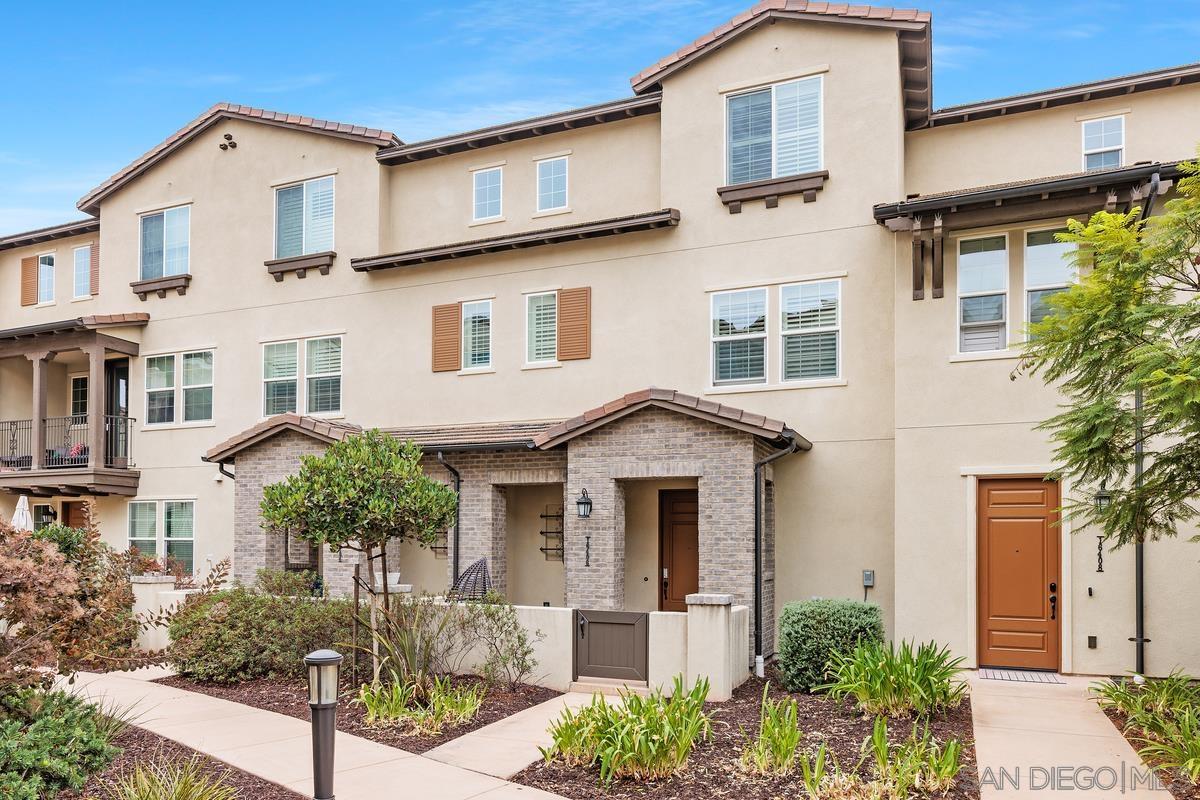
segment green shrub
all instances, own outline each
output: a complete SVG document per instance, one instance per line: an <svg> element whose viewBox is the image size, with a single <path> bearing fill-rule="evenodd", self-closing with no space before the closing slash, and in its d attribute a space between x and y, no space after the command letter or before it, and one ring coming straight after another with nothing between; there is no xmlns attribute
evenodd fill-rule
<svg viewBox="0 0 1200 800"><path fill-rule="evenodd" d="M168 658L179 674L193 679L218 683L233 683L256 678L299 678L305 675L303 659L308 652L349 642L351 635L353 607L349 600L285 597L265 594L241 587L191 598L170 621L169 630L172 641Z"/></svg>
<svg viewBox="0 0 1200 800"><path fill-rule="evenodd" d="M110 743L120 726L104 718L102 710L64 692L44 692L27 689L4 696L0 701L0 797L13 800L38 800L45 797L54 797L63 789L80 790L90 775L106 767L118 751Z"/></svg>
<svg viewBox="0 0 1200 800"><path fill-rule="evenodd" d="M826 681L826 664L834 654L849 652L860 642L881 642L885 638L881 611L877 605L837 599L819 599L786 604L782 610L779 623L778 667L783 684L790 691L810 691Z"/></svg>
<svg viewBox="0 0 1200 800"><path fill-rule="evenodd" d="M110 792L113 800L237 800L239 793L237 788L225 782L223 776L214 777L206 774L198 756L193 755L190 759L136 765L129 773L120 777L111 787Z"/></svg>
<svg viewBox="0 0 1200 800"><path fill-rule="evenodd" d="M75 560L87 543L88 534L86 528L74 528L55 522L31 533L35 539L47 541L55 545L61 554L70 561Z"/></svg>
<svg viewBox="0 0 1200 800"><path fill-rule="evenodd" d="M1142 746L1138 754L1155 768L1176 771L1193 784L1200 783L1200 687L1195 678L1176 670L1164 678L1150 678L1141 683L1125 678L1093 684L1091 690L1102 707L1116 709L1126 716L1125 731Z"/></svg>
<svg viewBox="0 0 1200 800"><path fill-rule="evenodd" d="M673 695L668 699L656 688L646 698L633 693L621 693L621 704L609 705L602 695L596 695L590 704L575 712L565 708L559 719L550 725L551 748L540 748L547 763L559 758L569 766L590 766L599 763L601 783L608 784L619 778L647 780L670 776L684 767L696 742L707 737L712 724L702 710L709 688L707 679L700 680L690 691L685 691L682 676L675 676Z"/></svg>
<svg viewBox="0 0 1200 800"><path fill-rule="evenodd" d="M772 700L768 697L769 683L764 689L761 703L759 732L757 737L743 750L742 759L743 767L758 774L785 775L791 772L795 765L798 747L802 737L798 724L797 701L793 698Z"/></svg>
<svg viewBox="0 0 1200 800"><path fill-rule="evenodd" d="M835 698L853 697L865 713L895 716L914 713L924 715L957 706L965 696L966 684L957 678L962 658L951 656L948 647L939 647L932 642L914 647L906 640L898 646L876 642L859 644L851 653L833 655L828 670L834 680L823 687Z"/></svg>
<svg viewBox="0 0 1200 800"><path fill-rule="evenodd" d="M261 592L275 595L297 597L308 597L321 594L318 590L319 583L318 574L310 570L292 571L268 569L261 569L256 572L255 588Z"/></svg>
<svg viewBox="0 0 1200 800"><path fill-rule="evenodd" d="M394 671L389 679L362 686L353 703L363 706L368 725L397 725L410 728L413 733L439 735L446 726L455 726L471 721L478 712L486 692L486 686L479 684L453 684L448 676L434 678L428 686L405 679Z"/></svg>

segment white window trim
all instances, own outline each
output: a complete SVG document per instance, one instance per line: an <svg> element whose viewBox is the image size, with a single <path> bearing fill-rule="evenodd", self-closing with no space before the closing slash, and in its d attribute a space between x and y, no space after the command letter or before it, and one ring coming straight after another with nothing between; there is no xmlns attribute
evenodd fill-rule
<svg viewBox="0 0 1200 800"><path fill-rule="evenodd" d="M471 217L473 223L495 222L503 220L504 211L503 192L504 181L503 164L479 168L470 171L471 181ZM476 215L477 202L476 197L476 179L480 174L494 172L499 174L499 213L481 217Z"/></svg>
<svg viewBox="0 0 1200 800"><path fill-rule="evenodd" d="M142 387L143 403L143 430L162 430L169 429L215 427L216 421L216 404L217 361L214 347L199 348L168 351L148 354L143 357L143 383ZM212 353L212 384L197 384L185 388L202 388L208 386L213 386L213 419L183 422L184 408L183 355L205 352ZM157 423L149 423L149 392L166 392L168 388L152 389L148 388L148 361L152 358L164 357L169 356L174 359L174 384L172 390L174 394L174 417L171 422Z"/></svg>
<svg viewBox="0 0 1200 800"><path fill-rule="evenodd" d="M266 392L266 384L293 380L297 381L296 412L281 412L326 419L336 419L344 417L345 382L345 345L343 333L329 333L283 339L275 339L261 342L258 370L260 387L259 416L260 421L270 418L265 412ZM309 342L322 339L338 339L342 344L341 354L342 360L340 371L333 373L315 373L310 377L342 377L341 394L339 398L339 410L330 412L309 412L307 408L308 404L307 380L310 376L307 372L307 348ZM265 351L268 346L295 343L297 363L295 378L277 378L269 379L262 376L265 357Z"/></svg>
<svg viewBox="0 0 1200 800"><path fill-rule="evenodd" d="M955 240L955 279L956 283L955 326L955 341L954 354L960 357L964 356L973 357L983 353L1005 352L1009 350L1013 335L1009 305L1011 300L1011 280L1010 276L1011 264L1011 244L1008 232L965 236ZM990 351L961 351L963 329L961 299L965 298L990 296L1003 293L1004 299L1002 305L1005 342L1003 347ZM1005 242L1004 288L1000 291L996 290L963 293L961 277L961 246L964 242L1003 237ZM979 323L978 326L995 323ZM977 327L975 324L967 327Z"/></svg>
<svg viewBox="0 0 1200 800"><path fill-rule="evenodd" d="M709 364L709 388L719 390L735 387L753 388L770 384L771 342L771 304L769 286L754 286L728 291L712 292L710 296L707 324L709 332L709 340L707 357ZM760 333L752 333L718 336L713 329L717 297L730 294L760 290L764 293L764 331ZM736 381L717 382L716 371L715 346L718 341L722 342L755 339L764 339L763 376L761 380Z"/></svg>
<svg viewBox="0 0 1200 800"><path fill-rule="evenodd" d="M72 248L72 300L76 301L92 299L91 272L91 250L96 244L89 243ZM87 287L88 291L83 295L76 293L78 288L76 271L76 264L77 254L84 249L88 249L87 276L88 274Z"/></svg>
<svg viewBox="0 0 1200 800"><path fill-rule="evenodd" d="M1024 286L1024 294L1022 306L1023 324L1022 331L1027 330L1030 323L1030 292L1051 289L1066 289L1078 281L1078 274L1073 265L1066 283L1039 285L1030 285L1028 281L1028 255L1029 251L1028 234L1049 231L1058 231L1066 229L1064 225L1045 226L1023 229L1022 234L1023 249L1022 258L1022 279Z"/></svg>
<svg viewBox="0 0 1200 800"><path fill-rule="evenodd" d="M523 342L524 348L523 359L523 368L537 368L557 366L561 363L558 358L557 326L559 309L558 304L558 290L525 293L524 314L525 319L524 324L525 333ZM533 298L548 296L554 294L556 301L555 307L556 315L555 354L554 358L533 361L529 360L530 341L530 304Z"/></svg>
<svg viewBox="0 0 1200 800"><path fill-rule="evenodd" d="M1127 127L1125 123L1125 114L1115 114L1106 116L1088 119L1080 121L1081 161L1081 169L1085 172L1089 171L1087 165L1087 157L1090 155L1116 151L1120 152L1117 168L1126 166L1125 155L1128 147L1127 134ZM1090 149L1086 147L1086 126L1093 123L1101 123L1114 119L1121 120L1121 145L1117 147L1103 147Z"/></svg>
<svg viewBox="0 0 1200 800"><path fill-rule="evenodd" d="M562 213L570 209L570 175L569 156L565 155L549 157L540 159L535 162L535 210L537 214L548 215L555 213ZM558 206L541 207L540 178L540 171L541 165L550 163L562 160L564 167L564 202Z"/></svg>
<svg viewBox="0 0 1200 800"><path fill-rule="evenodd" d="M189 541L193 542L192 567L193 575L196 570L198 561L195 544L197 540L196 533L199 528L198 519L198 503L195 497L136 497L130 499L126 504L125 537L126 548L133 546L133 542L151 541L146 538L133 539L130 535L131 507L134 503L152 504L155 508L155 535L154 539L155 553L154 558L161 564L167 556L167 541ZM192 535L190 539L177 538L167 539L165 521L165 505L169 502L192 504Z"/></svg>
<svg viewBox="0 0 1200 800"><path fill-rule="evenodd" d="M303 379L304 414L317 417L326 418L339 417L343 415L344 358L343 337L339 335L334 336L310 337L303 340L303 348L301 374ZM339 380L338 410L323 412L309 412L308 407L309 401L307 384L310 378L330 378L336 376ZM328 339L337 339L339 344L339 365L336 372L315 372L310 374L307 369L308 348L313 342ZM299 404L299 394L297 398Z"/></svg>
<svg viewBox="0 0 1200 800"><path fill-rule="evenodd" d="M815 79L819 82L818 97L818 163L814 171L825 170L825 138L824 134L825 112L825 77L823 73L817 73L728 92L722 94L724 109L724 123L722 139L724 171L723 178L727 183L730 177L729 106L729 100L738 96L759 92L767 89L771 91L771 179L780 178L777 172L776 145L776 134L778 129L776 115L775 88L780 85L811 79Z"/></svg>
<svg viewBox="0 0 1200 800"><path fill-rule="evenodd" d="M272 240L271 251L275 259L279 259L278 246L278 192L297 186L303 186L306 199L309 183L329 178L333 180L334 210L329 251L336 251L337 192L336 183L336 169L333 172L314 176L309 178L294 180L286 183L272 185L272 207L273 223L271 228ZM306 253L308 232L303 210L305 200L302 199L301 229L302 235L301 254L293 257L298 258L314 255Z"/></svg>
<svg viewBox="0 0 1200 800"><path fill-rule="evenodd" d="M76 380L82 379L89 382L90 375L86 372L73 372L68 374L68 379L67 383L68 393L67 403L68 415L73 418L77 416L85 416L88 412L83 415L77 415L73 413L74 397L74 384ZM90 412L90 393L87 399Z"/></svg>
<svg viewBox="0 0 1200 800"><path fill-rule="evenodd" d="M39 502L30 504L30 509L31 519L36 527L37 516L36 509L39 507L46 507L51 509L55 515L51 524L53 524L61 521L62 510L60 501L50 501L48 502Z"/></svg>
<svg viewBox="0 0 1200 800"><path fill-rule="evenodd" d="M778 314L780 329L779 376L781 385L801 385L819 383L828 384L843 380L844 373L842 356L843 340L842 332L843 326L842 282L840 278L822 279L801 281L780 285L778 289ZM837 293L837 320L834 325L817 328L787 330L783 329L783 291L790 287L817 283L835 283ZM784 366L786 348L783 341L786 337L807 334L831 332L837 333L836 363L838 369L834 375L815 378L802 378L786 379Z"/></svg>
<svg viewBox="0 0 1200 800"><path fill-rule="evenodd" d="M187 202L138 213L138 280L155 280L151 278L144 278L142 258L143 254L142 239L142 221L146 217L160 214L164 215L163 235L163 278L172 277L178 277L178 275L167 276L166 273L165 216L167 212L175 209L187 207L189 210L187 232L188 249L187 268L181 275L191 275L191 262L192 250L191 227L192 217L190 211L193 203Z"/></svg>
<svg viewBox="0 0 1200 800"><path fill-rule="evenodd" d="M46 251L35 255L37 271L37 301L34 307L46 307L55 305L57 301L57 274L58 264L56 255L57 251ZM50 282L50 300L42 300L41 295L41 259L48 256L54 259L50 273L51 277Z"/></svg>
<svg viewBox="0 0 1200 800"><path fill-rule="evenodd" d="M494 371L493 326L494 318L493 314L494 310L493 300L489 298L481 298L476 300L460 301L460 324L463 328L460 334L461 344L460 363L464 366L459 370L460 374L473 374ZM466 305L486 304L489 324L488 329L488 362L467 367L467 342L465 332L465 324L466 316L463 310Z"/></svg>

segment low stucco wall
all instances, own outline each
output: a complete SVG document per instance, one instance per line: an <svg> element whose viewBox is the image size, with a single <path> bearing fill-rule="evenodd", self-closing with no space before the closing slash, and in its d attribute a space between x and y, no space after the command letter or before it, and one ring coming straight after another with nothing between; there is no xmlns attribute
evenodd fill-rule
<svg viewBox="0 0 1200 800"><path fill-rule="evenodd" d="M683 612L651 612L649 616L648 635L649 642L648 655L648 684L652 687L659 687L669 694L673 689L672 682L676 675L687 674L687 650L688 614Z"/></svg>
<svg viewBox="0 0 1200 800"><path fill-rule="evenodd" d="M140 620L147 620L156 616L160 613L176 608L184 602L188 596L197 590L191 589L176 590L174 576L133 576L131 580L134 597L133 614ZM166 625L143 626L139 632L136 644L137 648L144 651L155 651L164 649L171 643Z"/></svg>
<svg viewBox="0 0 1200 800"><path fill-rule="evenodd" d="M574 657L574 609L558 607L528 606L516 606L515 609L520 622L530 634L531 641L537 638L538 630L545 636L539 641L532 641L537 662L532 683L559 691L567 691L572 680Z"/></svg>

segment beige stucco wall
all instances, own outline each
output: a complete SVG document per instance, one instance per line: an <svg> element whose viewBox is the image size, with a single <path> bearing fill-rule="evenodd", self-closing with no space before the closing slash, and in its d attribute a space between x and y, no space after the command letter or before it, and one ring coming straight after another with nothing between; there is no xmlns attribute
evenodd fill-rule
<svg viewBox="0 0 1200 800"><path fill-rule="evenodd" d="M660 552L659 491L666 489L696 489L696 479L678 479L666 481L628 481L624 483L625 515L625 611L658 611L661 580L658 576Z"/></svg>
<svg viewBox="0 0 1200 800"><path fill-rule="evenodd" d="M565 582L564 561L550 560L538 549L546 543L540 533L545 523L541 516L549 505L560 506L563 501L562 484L546 485L508 486L505 490L506 499L507 575L507 600L518 605L539 606L548 603L552 606L562 606L565 602Z"/></svg>

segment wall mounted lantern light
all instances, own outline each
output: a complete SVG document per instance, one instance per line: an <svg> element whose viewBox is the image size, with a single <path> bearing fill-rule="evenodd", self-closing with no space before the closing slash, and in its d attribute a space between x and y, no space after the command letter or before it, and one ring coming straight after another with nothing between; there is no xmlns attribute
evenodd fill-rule
<svg viewBox="0 0 1200 800"><path fill-rule="evenodd" d="M1096 512L1103 513L1111 506L1113 495L1106 487L1106 482L1102 482L1100 489L1094 494L1094 501Z"/></svg>
<svg viewBox="0 0 1200 800"><path fill-rule="evenodd" d="M582 489L580 497L576 500L578 515L579 518L589 518L592 510L593 503L586 489Z"/></svg>

